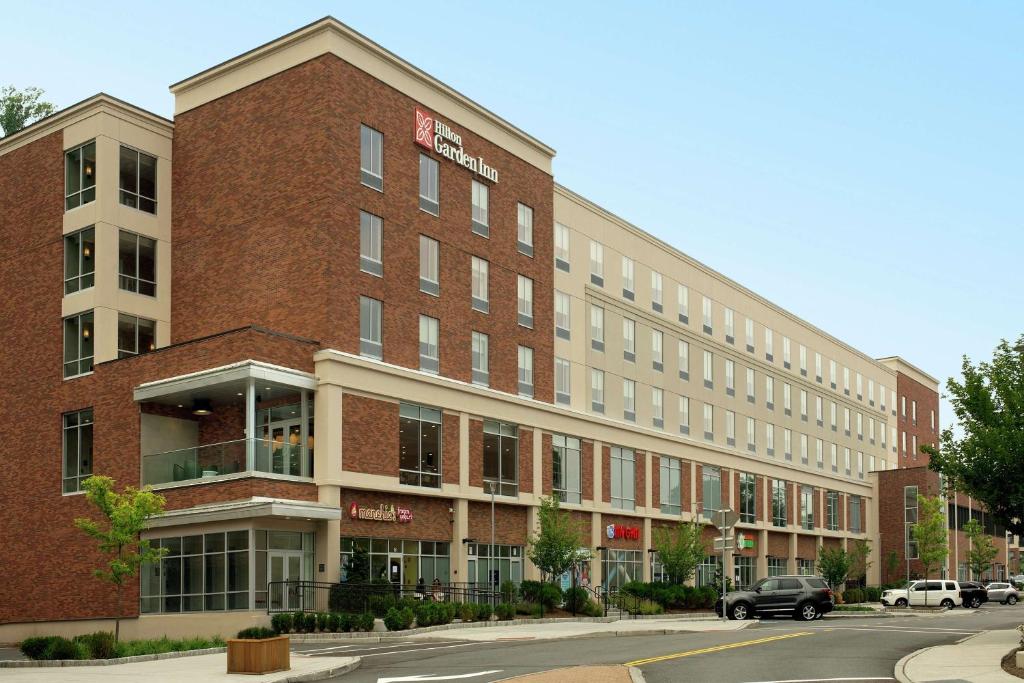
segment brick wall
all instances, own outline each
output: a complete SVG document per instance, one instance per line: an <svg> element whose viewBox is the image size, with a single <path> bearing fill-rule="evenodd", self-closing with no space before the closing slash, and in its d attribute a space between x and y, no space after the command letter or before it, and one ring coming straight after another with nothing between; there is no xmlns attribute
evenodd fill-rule
<svg viewBox="0 0 1024 683"><path fill-rule="evenodd" d="M527 537L527 510L525 506L497 503L495 507L495 539L496 544L525 545ZM491 536L491 508L490 503L470 501L468 515L469 529L469 537L475 539L478 543L489 544Z"/></svg>
<svg viewBox="0 0 1024 683"><path fill-rule="evenodd" d="M459 461L460 453L459 443L460 433L459 429L460 419L457 414L444 413L442 419L442 440L443 444L442 459L442 479L444 483L458 484L460 473Z"/></svg>
<svg viewBox="0 0 1024 683"><path fill-rule="evenodd" d="M769 556L784 558L789 558L789 538L788 534L769 531L768 535L766 553Z"/></svg>
<svg viewBox="0 0 1024 683"><path fill-rule="evenodd" d="M159 492L166 498L166 510L182 509L204 504L227 501L248 499L257 496L291 500L316 501L318 498L316 485L312 483L283 481L254 477L223 482L215 482L191 485L173 489L169 489Z"/></svg>
<svg viewBox="0 0 1024 683"><path fill-rule="evenodd" d="M342 469L348 471L397 477L399 468L399 404L356 395L348 394L343 398L342 433Z"/></svg>
<svg viewBox="0 0 1024 683"><path fill-rule="evenodd" d="M341 494L341 537L367 537L441 541L450 542L452 538L452 516L448 511L453 505L450 499L384 492L377 492L342 489ZM366 507L376 507L381 504L391 504L409 509L413 512L413 520L408 523L388 522L354 519L349 515L349 508L352 503Z"/></svg>
<svg viewBox="0 0 1024 683"><path fill-rule="evenodd" d="M525 428L519 428L519 491L526 493L533 493L533 463L534 459L533 448L534 430Z"/></svg>
<svg viewBox="0 0 1024 683"><path fill-rule="evenodd" d="M897 445L899 447L898 460L900 467L908 467L927 466L930 458L927 454L920 452L920 447L925 444L938 443L939 437L939 394L904 373L897 373L897 413L894 423L898 430ZM902 450L902 431L907 433L907 451L905 455ZM917 425L913 423L912 401L917 401ZM906 416L904 417L901 411L900 397L906 397ZM913 436L917 436L918 452L912 452ZM930 410L935 412L935 431L931 427Z"/></svg>
<svg viewBox="0 0 1024 683"><path fill-rule="evenodd" d="M582 469L581 478L582 494L581 498L585 501L593 501L594 497L594 442L585 439L581 444L581 465Z"/></svg>

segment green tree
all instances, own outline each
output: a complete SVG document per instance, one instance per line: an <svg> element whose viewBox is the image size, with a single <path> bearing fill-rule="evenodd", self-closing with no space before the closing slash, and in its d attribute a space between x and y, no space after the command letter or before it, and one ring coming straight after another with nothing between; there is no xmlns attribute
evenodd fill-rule
<svg viewBox="0 0 1024 683"><path fill-rule="evenodd" d="M991 568L993 561L998 553L992 537L986 534L980 522L973 518L964 525L963 530L971 544L967 554L967 561L975 580L980 580L983 574Z"/></svg>
<svg viewBox="0 0 1024 683"><path fill-rule="evenodd" d="M703 535L704 526L694 520L689 522L681 521L672 528L657 528L654 533L653 546L658 554L658 559L662 563L671 583L678 584L684 583L694 576L696 568L708 553L708 547Z"/></svg>
<svg viewBox="0 0 1024 683"><path fill-rule="evenodd" d="M851 558L848 552L840 546L828 547L821 545L818 551L818 570L825 580L834 591L841 592L851 568Z"/></svg>
<svg viewBox="0 0 1024 683"><path fill-rule="evenodd" d="M590 558L579 551L585 545L580 525L575 522L569 513L560 509L559 500L555 497L542 498L538 513L539 531L535 534L531 533L528 539L527 556L542 573L550 577L557 577L568 571L581 561L585 561Z"/></svg>
<svg viewBox="0 0 1024 683"><path fill-rule="evenodd" d="M45 92L40 88L31 87L19 90L12 85L0 87L0 126L5 137L23 129L28 123L52 114L55 110L55 106L51 103L39 100Z"/></svg>
<svg viewBox="0 0 1024 683"><path fill-rule="evenodd" d="M106 476L91 476L82 483L88 501L96 508L100 515L99 521L88 518L76 518L73 525L98 542L99 551L106 557L104 566L93 571L95 577L115 585L117 594L117 610L115 626L115 641L119 639L120 618L123 614L123 591L125 580L135 575L142 563L157 562L167 552L167 548L152 548L147 540L141 539L141 533L146 527L148 520L163 513L165 499L148 488L138 490L129 486L121 493L114 491L114 480Z"/></svg>
<svg viewBox="0 0 1024 683"><path fill-rule="evenodd" d="M367 551L362 548L354 548L353 552L346 561L345 570L346 582L352 584L364 584L370 582L370 560Z"/></svg>
<svg viewBox="0 0 1024 683"><path fill-rule="evenodd" d="M917 545L918 559L924 569L924 580L929 579L931 570L938 567L946 558L948 553L948 540L947 525L943 502L939 496L928 496L918 495L918 521L913 527L913 537ZM925 605L928 605L928 593L925 589Z"/></svg>
<svg viewBox="0 0 1024 683"><path fill-rule="evenodd" d="M850 560L849 579L859 582L863 581L866 577L868 571L873 563L869 558L871 553L871 547L869 542L862 539L857 539L849 547L848 553Z"/></svg>
<svg viewBox="0 0 1024 683"><path fill-rule="evenodd" d="M1017 535L1024 535L1024 465L1024 335L1012 346L1003 339L995 350L992 360L975 365L965 356L962 363L963 380L959 382L952 378L947 381L946 389L959 425L961 435L958 439L950 427L942 431L939 449L923 445L921 450L930 455L929 467L944 476L949 487L981 501L996 523Z"/></svg>

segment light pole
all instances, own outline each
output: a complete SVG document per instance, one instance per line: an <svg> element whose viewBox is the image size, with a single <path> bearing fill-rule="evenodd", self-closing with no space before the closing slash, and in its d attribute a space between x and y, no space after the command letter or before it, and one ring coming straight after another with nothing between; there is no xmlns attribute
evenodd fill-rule
<svg viewBox="0 0 1024 683"><path fill-rule="evenodd" d="M492 571L495 549L495 497L496 481L489 481L488 485L491 498L491 532L490 547L488 557L488 582L491 593L491 599L488 601L493 604L494 579Z"/></svg>

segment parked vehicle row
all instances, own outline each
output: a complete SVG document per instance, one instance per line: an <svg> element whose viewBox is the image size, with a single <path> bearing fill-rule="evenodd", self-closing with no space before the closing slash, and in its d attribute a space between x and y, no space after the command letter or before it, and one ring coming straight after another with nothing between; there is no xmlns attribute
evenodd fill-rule
<svg viewBox="0 0 1024 683"><path fill-rule="evenodd" d="M889 589L884 592L881 598L882 605L899 607L916 606L938 606L950 609L956 606L976 609L989 600L1004 604L1015 605L1019 599L1019 591L1009 582L991 582L986 585L976 581L920 580L911 583L906 589Z"/></svg>

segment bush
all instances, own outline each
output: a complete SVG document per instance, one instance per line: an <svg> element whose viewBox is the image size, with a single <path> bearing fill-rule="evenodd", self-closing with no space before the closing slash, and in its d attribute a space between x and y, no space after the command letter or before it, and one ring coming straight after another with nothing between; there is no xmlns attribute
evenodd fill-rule
<svg viewBox="0 0 1024 683"><path fill-rule="evenodd" d="M880 587L874 586L876 587L866 587L863 589L865 602L879 602L881 599L882 591Z"/></svg>
<svg viewBox="0 0 1024 683"><path fill-rule="evenodd" d="M87 649L89 654L87 658L96 659L108 659L116 657L116 644L113 632L96 632L94 633L77 636L72 640L82 643Z"/></svg>
<svg viewBox="0 0 1024 683"><path fill-rule="evenodd" d="M467 623L475 620L477 615L476 606L472 603L464 603L459 605L458 612L459 618L462 622Z"/></svg>
<svg viewBox="0 0 1024 683"><path fill-rule="evenodd" d="M361 611L365 608L365 603L368 596L368 589L361 586L357 587L347 584L342 583L332 585L328 597L328 608L330 612L337 613L351 613Z"/></svg>
<svg viewBox="0 0 1024 683"><path fill-rule="evenodd" d="M513 581L507 579L500 584L500 592L503 603L514 603L518 601L519 595L519 586Z"/></svg>
<svg viewBox="0 0 1024 683"><path fill-rule="evenodd" d="M84 643L72 641L62 637L53 637L42 654L41 659L46 660L71 660L88 659L90 654L87 647Z"/></svg>
<svg viewBox="0 0 1024 683"><path fill-rule="evenodd" d="M531 602L521 601L516 604L515 607L516 613L519 614L531 616L535 614L539 615L540 609L539 605Z"/></svg>
<svg viewBox="0 0 1024 683"><path fill-rule="evenodd" d="M595 601L589 599L582 609L584 615L591 617L604 617L604 611L601 605Z"/></svg>
<svg viewBox="0 0 1024 683"><path fill-rule="evenodd" d="M412 610L408 608L399 609L392 607L387 612L384 617L384 621L386 628L390 631L406 630L410 628L414 620L415 616Z"/></svg>
<svg viewBox="0 0 1024 683"><path fill-rule="evenodd" d="M292 626L292 613L275 613L271 619L271 626L276 633L281 634L285 634L290 633Z"/></svg>
<svg viewBox="0 0 1024 683"><path fill-rule="evenodd" d="M499 604L495 608L495 613L498 619L504 621L513 619L516 614L516 607L512 603L504 602Z"/></svg>
<svg viewBox="0 0 1024 683"><path fill-rule="evenodd" d="M520 589L522 597L525 602L542 603L546 609L551 609L562 603L562 591L555 583L544 583L537 581L523 581L520 585Z"/></svg>
<svg viewBox="0 0 1024 683"><path fill-rule="evenodd" d="M193 650L225 646L224 640L218 636L210 638L195 637L176 640L172 640L166 637L158 639L129 641L120 641L117 645L117 657L124 657L151 654L160 654L168 652Z"/></svg>
<svg viewBox="0 0 1024 683"><path fill-rule="evenodd" d="M481 621L489 621L493 613L493 609L491 605L486 603L484 604L477 605L477 613L476 618Z"/></svg>
<svg viewBox="0 0 1024 683"><path fill-rule="evenodd" d="M393 592L380 592L371 594L367 598L367 610L377 616L383 616L389 610L393 608L402 609L398 607L398 601Z"/></svg>
<svg viewBox="0 0 1024 683"><path fill-rule="evenodd" d="M330 631L331 614L327 613L316 613L316 623L318 631L326 633Z"/></svg>
<svg viewBox="0 0 1024 683"><path fill-rule="evenodd" d="M863 602L863 594L860 588L849 588L842 593L843 601L848 604L851 604Z"/></svg>
<svg viewBox="0 0 1024 683"><path fill-rule="evenodd" d="M352 624L352 630L368 632L373 631L374 625L374 614L367 612L355 615L350 615L353 617Z"/></svg>
<svg viewBox="0 0 1024 683"><path fill-rule="evenodd" d="M581 612L588 601L589 597L587 590L581 587L567 589L563 594L564 604L564 609L570 611Z"/></svg>
<svg viewBox="0 0 1024 683"><path fill-rule="evenodd" d="M436 624L439 617L434 603L426 602L421 602L414 610L416 623L417 627L427 627Z"/></svg>
<svg viewBox="0 0 1024 683"><path fill-rule="evenodd" d="M57 637L55 636L37 636L27 638L21 642L20 647L22 654L30 659L35 660L42 659L44 654L51 644Z"/></svg>
<svg viewBox="0 0 1024 683"><path fill-rule="evenodd" d="M262 639L274 637L276 633L273 629L262 627L249 627L238 632L236 637L239 639Z"/></svg>
<svg viewBox="0 0 1024 683"><path fill-rule="evenodd" d="M313 633L316 631L318 620L317 614L312 612L308 613L304 613L304 631L307 633Z"/></svg>

